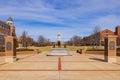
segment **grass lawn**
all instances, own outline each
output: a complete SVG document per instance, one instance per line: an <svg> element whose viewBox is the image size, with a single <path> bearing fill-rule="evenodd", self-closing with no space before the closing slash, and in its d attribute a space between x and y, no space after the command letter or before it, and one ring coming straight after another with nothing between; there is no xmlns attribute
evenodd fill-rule
<svg viewBox="0 0 120 80"><path fill-rule="evenodd" d="M93 48L94 47L88 46L67 46L67 48L71 51L76 51L78 48L78 50L82 49L87 50L92 50ZM39 47L33 47L35 46L29 48L32 49L36 50L37 49L43 52L44 51L51 51L49 50L53 47L51 46ZM104 48L101 48L97 47L99 48L94 48L95 51L96 50L100 50ZM62 48L64 48L63 45ZM57 48L57 47L56 46L56 48Z"/></svg>
<svg viewBox="0 0 120 80"><path fill-rule="evenodd" d="M51 46L40 47L36 47L33 46L29 48L32 49L36 50L37 49L43 52L44 51L51 51L49 50L53 47Z"/></svg>

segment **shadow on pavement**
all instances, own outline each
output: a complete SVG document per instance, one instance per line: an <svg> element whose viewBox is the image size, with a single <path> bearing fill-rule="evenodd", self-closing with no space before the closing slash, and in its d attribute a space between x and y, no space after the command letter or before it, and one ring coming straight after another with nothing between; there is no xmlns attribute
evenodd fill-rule
<svg viewBox="0 0 120 80"><path fill-rule="evenodd" d="M88 59L95 60L105 62L105 60L96 58L90 58Z"/></svg>

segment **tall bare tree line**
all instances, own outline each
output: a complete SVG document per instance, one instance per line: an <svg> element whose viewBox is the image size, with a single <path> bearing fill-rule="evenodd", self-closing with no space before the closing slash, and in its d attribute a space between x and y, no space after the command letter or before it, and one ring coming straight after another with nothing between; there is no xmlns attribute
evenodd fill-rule
<svg viewBox="0 0 120 80"><path fill-rule="evenodd" d="M89 36L87 36L83 37L83 38L77 35L76 35L72 37L67 41L65 42L67 45L71 45L72 47L72 45L77 46L84 46L89 45L96 46L100 44L100 33L101 27L99 26L95 26L93 29L92 34ZM37 41L33 41L35 40L31 37L29 37L27 31L23 31L22 35L20 36L22 37L20 41L18 42L21 43L22 43L23 47L32 46L30 45L39 46L51 46L53 42L50 41L50 39L48 39L41 35L38 36L38 40Z"/></svg>

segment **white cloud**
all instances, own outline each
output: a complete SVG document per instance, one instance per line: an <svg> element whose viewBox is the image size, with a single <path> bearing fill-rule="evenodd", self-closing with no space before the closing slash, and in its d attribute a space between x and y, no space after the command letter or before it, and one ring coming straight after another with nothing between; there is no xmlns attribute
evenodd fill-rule
<svg viewBox="0 0 120 80"><path fill-rule="evenodd" d="M120 25L120 16L112 15L107 15L109 16L104 16L96 19L92 21L92 23L90 24L98 25L102 27L102 29L106 29L107 28L113 30L114 30L117 25Z"/></svg>
<svg viewBox="0 0 120 80"><path fill-rule="evenodd" d="M89 35L91 32L92 28L96 25L100 25L100 26L112 29L117 25L119 25L120 17L119 12L120 14L120 12L118 9L120 6L120 0L34 0L10 0L0 0L0 17L7 16L7 17L11 16L15 19L16 23L15 21L17 32L19 34L21 34L23 30L27 30L30 34L31 35L36 35L41 34L46 36L50 38L54 38L54 37L57 33L58 32L62 32L66 37L70 37L75 34L80 36ZM31 26L31 24L29 24L29 21L49 23L63 25L65 26L63 27L64 26L60 27L61 26L55 28L55 26L53 27L49 27L49 25L40 26L42 25L40 25L36 27ZM26 22L23 22L24 20ZM48 26L47 28L45 27ZM21 21L22 19L23 21ZM49 35L50 34L52 35Z"/></svg>

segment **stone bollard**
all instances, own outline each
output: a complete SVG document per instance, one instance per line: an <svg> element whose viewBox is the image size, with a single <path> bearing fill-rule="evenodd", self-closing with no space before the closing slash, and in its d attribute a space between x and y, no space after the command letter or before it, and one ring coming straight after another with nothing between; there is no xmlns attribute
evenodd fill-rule
<svg viewBox="0 0 120 80"><path fill-rule="evenodd" d="M6 54L5 62L10 62L11 63L15 61L16 61L16 38L12 37L13 36L9 36L5 38L5 56Z"/></svg>
<svg viewBox="0 0 120 80"><path fill-rule="evenodd" d="M110 63L115 62L117 61L116 56L116 37L118 36L114 35L108 35L105 39L105 50L104 54L105 60L106 61Z"/></svg>

